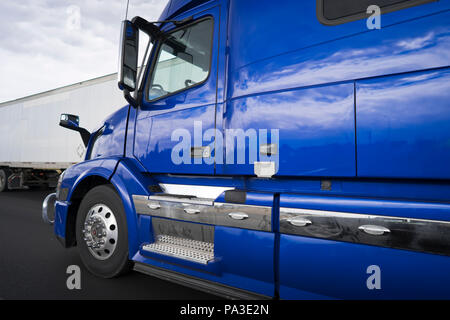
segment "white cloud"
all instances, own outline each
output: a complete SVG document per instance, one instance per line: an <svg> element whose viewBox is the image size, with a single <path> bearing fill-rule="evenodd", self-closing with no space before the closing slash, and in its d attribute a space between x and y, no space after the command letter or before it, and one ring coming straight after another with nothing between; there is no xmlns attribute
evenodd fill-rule
<svg viewBox="0 0 450 320"><path fill-rule="evenodd" d="M0 102L18 98L111 73L117 72L117 61L120 24L125 14L126 0L74 0L70 1L52 0L23 0L19 1L1 1L0 6L0 29L2 33L0 40L0 96ZM130 0L129 18L139 15L149 20L158 19L168 0Z"/></svg>

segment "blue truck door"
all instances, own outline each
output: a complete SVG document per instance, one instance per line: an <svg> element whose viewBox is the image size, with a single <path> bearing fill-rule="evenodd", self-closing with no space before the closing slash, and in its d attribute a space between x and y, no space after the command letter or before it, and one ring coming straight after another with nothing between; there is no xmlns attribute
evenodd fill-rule
<svg viewBox="0 0 450 320"><path fill-rule="evenodd" d="M230 1L231 5L228 30L229 55L226 100L222 109L218 109L217 127L224 131L224 146L223 159L217 159L216 173L226 175L255 175L255 162L275 162L276 176L305 176L352 177L356 176L355 149L354 103L354 83L350 81L318 86L311 70L295 70L301 61L308 65L307 57L289 57L289 52L297 52L302 46L308 46L305 35L295 36L290 32L282 32L277 28L269 28L269 21L274 21L281 17L290 16L283 20L283 30L306 30L317 23L314 1L289 1L284 5L271 1ZM326 40L322 35L317 35L315 39ZM319 48L313 53L323 53Z"/></svg>
<svg viewBox="0 0 450 320"><path fill-rule="evenodd" d="M143 244L133 260L156 267L169 270L222 285L270 297L275 293L274 253L275 237L272 220L273 194L250 192L224 193L214 199L189 195L185 189L183 195L166 189L167 193L148 196L135 196L134 203L142 222ZM223 100L223 78L225 51L226 9L208 4L194 10L199 14L193 14L194 22L170 34L167 46L163 40L158 44L159 48L154 54L157 62L148 75L143 105L137 112L134 153L149 173L214 174L214 153L204 158L205 149L211 142L211 129L215 129L216 111L216 100ZM170 82L171 77L179 80L184 71L177 68L181 63L186 65L186 61L209 68L209 73L204 78L186 79L186 89L168 90L174 84ZM178 148L179 139L173 139L173 131L177 138L184 135L189 136L196 153L191 163L174 163L171 151ZM210 50L210 66L196 60L196 55L204 55ZM183 254L161 250L175 244L184 249ZM179 187L188 182L181 178L173 184ZM191 10L188 15L177 16L177 20L193 15ZM202 133L209 138L201 142ZM183 50L183 46L197 50ZM181 56L177 61L172 56ZM196 164L199 159L204 161Z"/></svg>
<svg viewBox="0 0 450 320"><path fill-rule="evenodd" d="M219 26L220 22L219 7L206 8L202 6L198 14L184 14L175 18L181 20L192 15L194 19L192 23L168 31L166 37L158 41L154 54L154 62L147 73L142 106L137 113L134 154L150 173L214 174L214 152L210 145L214 138L216 98ZM209 134L207 141L203 141L203 136Z"/></svg>

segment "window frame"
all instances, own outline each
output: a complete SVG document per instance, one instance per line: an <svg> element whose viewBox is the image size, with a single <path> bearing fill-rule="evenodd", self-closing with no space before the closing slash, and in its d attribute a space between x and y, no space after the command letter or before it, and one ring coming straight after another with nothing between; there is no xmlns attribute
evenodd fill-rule
<svg viewBox="0 0 450 320"><path fill-rule="evenodd" d="M172 29L164 33L161 38L157 39L157 46L155 46L155 53L150 55L150 57L153 57L146 79L144 89L143 87L144 93L143 95L146 102L151 103L155 102L159 100L167 98L171 96L198 86L202 85L209 80L211 72L212 66L214 43L215 24L214 17L210 15L202 17L190 23L177 28ZM212 24L212 29L210 43L210 58L209 65L208 74L204 80L187 87L178 90L170 93L151 100L149 98L149 86L153 79L153 77L158 61L162 46L164 43L166 35L167 36L178 31L191 27L206 20L211 20Z"/></svg>
<svg viewBox="0 0 450 320"><path fill-rule="evenodd" d="M317 18L322 25L329 26L333 26L340 25L346 23L368 18L370 16L365 12L347 16L332 20L327 19L324 15L324 0L316 0L316 12ZM436 2L440 0L409 0L404 2L388 6L381 9L381 14L388 13L404 9L421 5L432 2Z"/></svg>
<svg viewBox="0 0 450 320"><path fill-rule="evenodd" d="M102 135L103 137L104 130L105 132L106 125L104 125L94 133L91 139L90 146L89 144L89 149L87 150L85 160L93 160L92 156L92 152L94 148L95 144ZM95 159L98 157L94 158Z"/></svg>

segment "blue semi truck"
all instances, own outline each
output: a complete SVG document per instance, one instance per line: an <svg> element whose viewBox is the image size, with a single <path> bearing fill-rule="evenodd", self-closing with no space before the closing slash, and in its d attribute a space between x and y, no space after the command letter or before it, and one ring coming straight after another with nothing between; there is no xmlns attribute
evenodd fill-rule
<svg viewBox="0 0 450 320"><path fill-rule="evenodd" d="M77 246L85 267L99 277L112 278L131 269L231 298L330 299L369 299L450 298L450 1L396 0L289 0L278 2L267 0L171 0L156 23L137 17L122 22L119 86L129 104L110 116L92 133L80 127L77 115L62 114L60 125L80 132L87 147L86 160L69 168L60 176L56 194L49 195L43 205L44 220L49 221L49 201L55 198L54 233L65 247ZM149 35L149 46L140 75L137 54L140 32Z"/></svg>

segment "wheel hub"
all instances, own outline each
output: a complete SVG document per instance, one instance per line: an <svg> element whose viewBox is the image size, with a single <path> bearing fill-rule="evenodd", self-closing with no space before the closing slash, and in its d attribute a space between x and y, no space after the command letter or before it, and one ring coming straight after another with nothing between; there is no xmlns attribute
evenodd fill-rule
<svg viewBox="0 0 450 320"><path fill-rule="evenodd" d="M94 216L89 219L85 224L85 228L83 229L84 239L86 243L89 248L101 248L104 246L107 234L106 229L106 225L104 221L98 216Z"/></svg>
<svg viewBox="0 0 450 320"><path fill-rule="evenodd" d="M117 222L111 209L103 204L99 204L92 207L87 214L82 232L84 241L90 252L96 259L104 260L110 257L113 253L116 247L118 238Z"/></svg>

